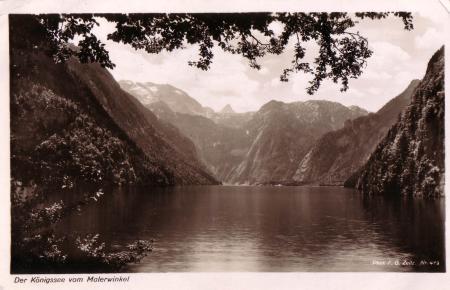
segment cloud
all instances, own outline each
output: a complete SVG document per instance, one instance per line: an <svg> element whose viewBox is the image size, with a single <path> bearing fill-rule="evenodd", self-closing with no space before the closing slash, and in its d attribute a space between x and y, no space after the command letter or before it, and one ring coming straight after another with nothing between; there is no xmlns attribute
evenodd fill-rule
<svg viewBox="0 0 450 290"><path fill-rule="evenodd" d="M258 73L264 75L268 75L269 73L269 72L268 68L264 67L262 67L259 71L258 69Z"/></svg>
<svg viewBox="0 0 450 290"><path fill-rule="evenodd" d="M369 65L386 69L397 63L402 63L410 60L411 56L404 49L397 45L388 42L380 41L376 41L369 44L369 47L373 50L373 54L369 61Z"/></svg>
<svg viewBox="0 0 450 290"><path fill-rule="evenodd" d="M310 86L309 81L311 80L310 76L303 73L298 73L290 77L292 78L288 81L292 82L292 90L295 95L301 96L302 99L306 98L306 99L310 97L307 95L306 88Z"/></svg>
<svg viewBox="0 0 450 290"><path fill-rule="evenodd" d="M391 80L393 76L385 71L382 71L370 69L368 69L364 71L360 78L361 80L372 81L377 82L375 81L386 80Z"/></svg>
<svg viewBox="0 0 450 290"><path fill-rule="evenodd" d="M282 83L279 77L275 78L273 78L269 83L271 87L277 87L281 85Z"/></svg>
<svg viewBox="0 0 450 290"><path fill-rule="evenodd" d="M422 35L416 36L414 40L415 46L419 49L428 49L437 50L443 43L444 37L442 33L443 32L438 32L438 30L432 27L426 30Z"/></svg>
<svg viewBox="0 0 450 290"><path fill-rule="evenodd" d="M131 49L120 44L108 43L108 48L112 58L117 66L112 73L116 79L128 79L136 81L149 81L157 83L168 83L184 90L197 99L202 105L209 106L216 110L218 110L230 102L236 110L248 110L249 106L246 102L242 102L242 99L247 98L251 99L260 85L257 81L250 79L246 73L247 65L242 58L226 54L218 49L214 49L214 56L213 63L208 71L203 71L199 69L188 65L188 60L196 60L198 57L197 47L191 46L182 50L177 50L169 53L165 52L157 55L150 55L143 53L136 53ZM258 73L265 74L269 74L267 69Z"/></svg>
<svg viewBox="0 0 450 290"><path fill-rule="evenodd" d="M440 46L436 43L444 38L438 23L418 18L413 31L405 31L399 28L398 20L378 21L364 21L358 26L358 30L369 39L369 45L374 52L360 78L350 80L350 89L342 94L339 90L341 86L330 81L325 81L317 93L311 96L306 93L311 76L300 73L291 75L289 82L280 82L279 77L283 69L290 66L293 54L293 41L289 42L285 53L278 55L267 55L259 61L263 68L259 71L249 68L247 60L238 55L231 55L215 47L213 62L209 71L204 71L187 65L188 60L198 60L198 46L186 46L186 49L156 54L148 54L142 51L136 51L129 46L106 40L106 34L115 28L104 20L98 29L99 35L103 35L112 60L118 66L111 72L117 80L124 79L171 84L185 91L205 106L209 106L218 111L228 103L237 111L257 110L265 103L273 99L289 102L313 99L323 99L340 102L345 105L358 105L372 111L376 111L388 101L403 91L412 79L422 77L425 71L426 65L433 52ZM305 44L308 51L304 61L312 61L317 54L317 45L311 41ZM282 29L281 25L273 24L273 30L278 34Z"/></svg>
<svg viewBox="0 0 450 290"><path fill-rule="evenodd" d="M382 93L382 89L378 87L369 87L367 90L370 94L375 95L380 95Z"/></svg>
<svg viewBox="0 0 450 290"><path fill-rule="evenodd" d="M417 14L422 17L432 22L436 25L440 26L444 23L448 21L448 12L444 6L443 4L439 3L439 1L430 1L426 4L428 5L423 5L420 10L417 11Z"/></svg>

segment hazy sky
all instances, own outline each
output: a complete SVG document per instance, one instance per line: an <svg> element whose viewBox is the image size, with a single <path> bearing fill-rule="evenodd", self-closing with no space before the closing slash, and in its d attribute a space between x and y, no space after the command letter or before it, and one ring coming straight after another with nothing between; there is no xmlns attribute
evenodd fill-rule
<svg viewBox="0 0 450 290"><path fill-rule="evenodd" d="M383 20L363 20L354 28L368 38L370 47L374 52L364 72L358 80L350 80L350 89L344 93L339 92L340 86L328 81L323 83L319 91L312 95L308 95L305 90L311 77L303 74L292 74L288 83L278 81L283 68L288 66L292 57L292 45L284 54L276 56L269 55L260 60L261 70L251 69L244 58L223 52L219 49L214 50L214 58L210 70L203 71L188 65L188 60L198 60L197 47L190 46L185 49L153 55L148 54L143 51L136 51L128 46L109 41L102 37L106 43L112 60L117 66L111 72L117 80L150 81L156 83L167 83L184 90L203 105L219 110L228 103L238 112L258 110L263 104L273 99L289 102L313 99L322 99L336 101L346 105L357 105L371 111L375 111L382 107L386 102L403 91L412 79L423 77L429 58L444 42L445 33L439 13L431 15L415 14L414 15L414 31L404 31L401 20L393 17ZM99 36L114 29L109 23L102 22L101 28L97 28ZM314 55L314 45L306 56L310 60ZM275 24L274 30L278 31Z"/></svg>

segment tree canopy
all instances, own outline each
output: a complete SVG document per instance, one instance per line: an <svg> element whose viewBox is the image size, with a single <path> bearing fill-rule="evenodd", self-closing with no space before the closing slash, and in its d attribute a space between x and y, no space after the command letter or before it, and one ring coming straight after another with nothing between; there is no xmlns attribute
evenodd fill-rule
<svg viewBox="0 0 450 290"><path fill-rule="evenodd" d="M46 31L50 51L57 62L62 62L75 55L82 63L97 62L104 67L113 69L115 66L102 42L92 31L94 27L99 25L98 18L103 18L115 24L115 30L106 36L110 40L128 45L135 49L144 50L149 53L159 53L164 50L171 51L195 44L199 45L199 60L189 61L189 65L205 70L209 69L214 56L212 49L216 46L228 53L240 55L248 60L250 67L260 69L259 59L268 54L279 55L285 51L290 41L294 41L294 52L290 66L285 68L280 77L280 81L287 81L292 73L302 72L313 76L307 91L310 95L318 90L323 80L328 79L341 84L341 92L348 89L349 79L359 77L367 64L367 60L373 53L369 47L367 38L352 29L362 19L380 20L392 15L401 19L405 30L413 29L411 12L367 12L350 14L341 12L333 13L207 13L161 14L43 14L34 16ZM319 52L312 62L305 61L306 45L310 41L316 42ZM273 22L281 25L283 31L277 35L271 28ZM76 47L69 44L76 36L81 39Z"/></svg>

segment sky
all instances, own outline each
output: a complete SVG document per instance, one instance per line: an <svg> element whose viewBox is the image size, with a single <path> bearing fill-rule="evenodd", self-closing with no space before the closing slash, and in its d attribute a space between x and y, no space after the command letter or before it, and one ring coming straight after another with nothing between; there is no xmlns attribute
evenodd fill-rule
<svg viewBox="0 0 450 290"><path fill-rule="evenodd" d="M353 29L369 39L369 47L374 51L363 73L358 79L351 79L348 92L340 92L340 85L326 80L314 95L306 94L306 88L311 77L302 73L292 74L288 82L281 82L279 78L284 68L288 67L292 58L293 48L291 44L282 55L267 55L259 61L262 67L259 71L249 67L248 62L240 56L226 53L219 49L214 49L213 63L207 72L188 65L188 61L198 59L198 46L188 46L184 49L156 54L149 54L144 51L137 51L129 46L106 40L106 34L115 28L105 21L100 21L100 26L93 31L105 42L111 58L116 66L111 72L116 80L131 80L137 82L150 82L162 84L170 84L186 92L204 106L208 106L218 111L229 103L236 112L255 111L270 100L279 100L285 102L304 101L314 99L330 100L347 105L357 105L369 111L375 112L391 99L401 93L413 79L421 79L425 73L427 62L436 50L444 44L445 27L441 19L447 16L436 11L432 14L424 13L414 13L414 29L410 31L403 30L403 24L399 18L392 17L382 20L361 20ZM315 46L308 43L307 61L315 56ZM281 27L275 24L272 28L274 32L281 31Z"/></svg>

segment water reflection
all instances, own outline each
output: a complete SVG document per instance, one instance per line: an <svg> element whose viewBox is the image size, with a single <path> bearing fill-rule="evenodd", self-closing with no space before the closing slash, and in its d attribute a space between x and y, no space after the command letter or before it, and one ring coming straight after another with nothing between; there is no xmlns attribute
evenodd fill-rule
<svg viewBox="0 0 450 290"><path fill-rule="evenodd" d="M98 203L87 208L78 216L72 216L64 220L61 230L81 233L98 232L106 239L117 244L129 242L135 239L155 239L155 250L139 264L130 266L126 271L141 272L209 271L444 271L444 200L365 198L351 190L337 187L255 187L204 186L192 187L129 189L116 189ZM393 263L397 261L440 261L440 266L398 266Z"/></svg>

